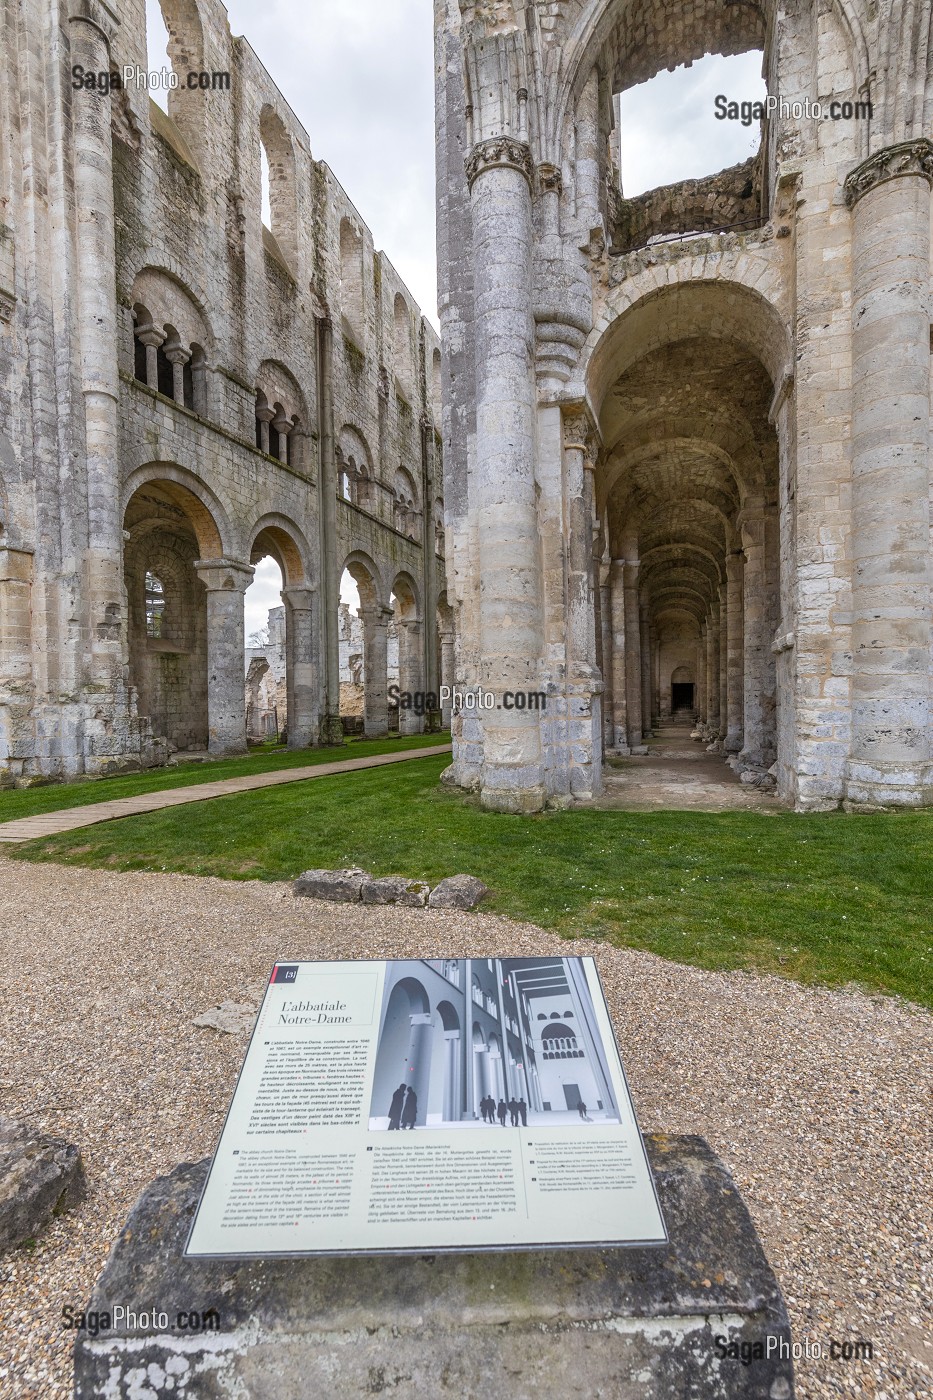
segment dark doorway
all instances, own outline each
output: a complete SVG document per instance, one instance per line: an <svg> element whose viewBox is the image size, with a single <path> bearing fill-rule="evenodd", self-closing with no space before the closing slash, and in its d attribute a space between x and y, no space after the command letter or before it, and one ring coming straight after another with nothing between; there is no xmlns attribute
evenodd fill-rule
<svg viewBox="0 0 933 1400"><path fill-rule="evenodd" d="M694 695L695 687L693 683L684 683L672 682L672 712L694 710Z"/></svg>

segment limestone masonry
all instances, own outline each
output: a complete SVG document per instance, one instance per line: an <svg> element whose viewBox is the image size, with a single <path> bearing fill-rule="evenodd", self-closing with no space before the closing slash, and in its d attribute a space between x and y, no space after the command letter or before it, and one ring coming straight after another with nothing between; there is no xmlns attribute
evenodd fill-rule
<svg viewBox="0 0 933 1400"><path fill-rule="evenodd" d="M789 0L642 0L436 0L441 309L444 355L444 457L449 595L458 623L457 684L479 690L547 692L547 710L478 709L455 716L453 779L493 808L522 811L598 793L604 752L630 753L660 721L682 712L715 751L801 809L924 805L932 802L930 453L933 94L931 0ZM783 102L764 122L760 153L745 165L627 200L618 166L613 97L661 72L704 56L762 50L769 94ZM861 120L817 120L836 101L861 106Z"/></svg>
<svg viewBox="0 0 933 1400"><path fill-rule="evenodd" d="M437 690L442 656L452 662L452 622L444 599L443 504L439 449L440 350L436 335L325 163L313 158L308 137L245 40L233 37L220 0L163 0L172 68L183 77L164 112L135 86L74 88L74 70L100 75L147 63L145 0L23 1L0 17L0 594L0 783L163 763L174 750L246 751L243 595L258 561L271 555L284 576L278 723L295 747L340 736L339 587L345 568L357 580L365 654L363 722L367 735L387 732L387 629L397 628L400 675L405 688ZM230 74L229 83L190 91L188 73ZM261 152L268 165L269 216L262 220ZM403 714L402 730L423 728L426 718Z"/></svg>
<svg viewBox="0 0 933 1400"><path fill-rule="evenodd" d="M219 0L163 0L175 71L230 75L230 84L172 91L167 116L139 89L73 88L71 74L146 65L144 0L23 1L2 11L0 210L0 782L162 763L173 750L243 751L248 733L242 596L260 559L271 555L283 569L283 674L254 676L253 736L285 728L291 745L334 741L347 718L373 736L387 731L388 623L393 622L401 690L432 692L453 681L471 703L454 710L452 780L495 809L526 811L599 794L603 754L637 750L659 722L682 716L722 758L800 809L927 805L933 800L930 491L933 0L742 0L435 0L442 367L438 340L245 40L233 38ZM744 164L630 199L617 161L616 96L667 67L756 50L778 109L764 119L759 153ZM360 589L360 638L341 634L340 578L347 569ZM447 720L451 714L400 712L403 732ZM812 104L851 104L852 120L817 119ZM261 151L268 162L269 218L262 223Z"/></svg>

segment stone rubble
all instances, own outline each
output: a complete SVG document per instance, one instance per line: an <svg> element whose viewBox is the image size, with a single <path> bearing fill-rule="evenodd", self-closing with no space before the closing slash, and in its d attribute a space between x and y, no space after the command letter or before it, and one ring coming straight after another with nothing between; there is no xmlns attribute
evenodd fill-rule
<svg viewBox="0 0 933 1400"><path fill-rule="evenodd" d="M62 1139L47 1136L16 1120L0 1115L0 1254L40 1235L52 1219L77 1206L85 1199L86 1185L83 1161L78 1148Z"/></svg>

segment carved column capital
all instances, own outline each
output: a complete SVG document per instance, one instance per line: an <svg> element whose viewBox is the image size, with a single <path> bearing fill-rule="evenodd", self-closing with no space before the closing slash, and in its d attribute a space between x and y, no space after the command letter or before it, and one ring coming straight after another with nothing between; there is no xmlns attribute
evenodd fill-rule
<svg viewBox="0 0 933 1400"><path fill-rule="evenodd" d="M893 145L873 154L847 174L844 184L844 195L847 206L851 209L868 192L881 184L902 176L922 176L933 186L933 143L928 138L922 137Z"/></svg>
<svg viewBox="0 0 933 1400"><path fill-rule="evenodd" d="M489 168L504 167L516 169L527 178L529 185L533 184L535 167L530 148L527 143L509 136L498 136L482 141L473 147L466 158L465 164L468 184L471 188L481 173Z"/></svg>
<svg viewBox="0 0 933 1400"><path fill-rule="evenodd" d="M559 166L549 162L541 162L538 166L537 170L539 185L542 193L555 193L560 195L563 189L562 172Z"/></svg>
<svg viewBox="0 0 933 1400"><path fill-rule="evenodd" d="M562 405L563 442L565 447L584 452L584 467L590 469L595 468L599 444L598 435L593 417L587 405L583 403Z"/></svg>

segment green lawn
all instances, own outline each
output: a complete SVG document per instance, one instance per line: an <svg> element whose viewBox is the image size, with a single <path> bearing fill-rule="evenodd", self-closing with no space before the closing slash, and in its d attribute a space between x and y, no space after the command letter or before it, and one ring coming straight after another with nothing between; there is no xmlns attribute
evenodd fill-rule
<svg viewBox="0 0 933 1400"><path fill-rule="evenodd" d="M358 864L378 874L396 873L433 880L460 871L479 874L495 892L488 907L575 936L597 937L703 967L763 969L808 982L855 983L933 1006L933 901L930 897L931 814L909 813L864 816L571 810L527 818L483 812L474 801L438 789L438 776L448 760L445 756L154 813L8 849L15 858L61 861L108 868L169 870L234 878L290 879L306 868Z"/></svg>
<svg viewBox="0 0 933 1400"><path fill-rule="evenodd" d="M174 788L218 781L222 779L357 758L450 742L449 732L370 740L351 739L341 748L272 751L264 747L247 757L191 763L139 773L30 788L0 790L0 822L28 816Z"/></svg>

